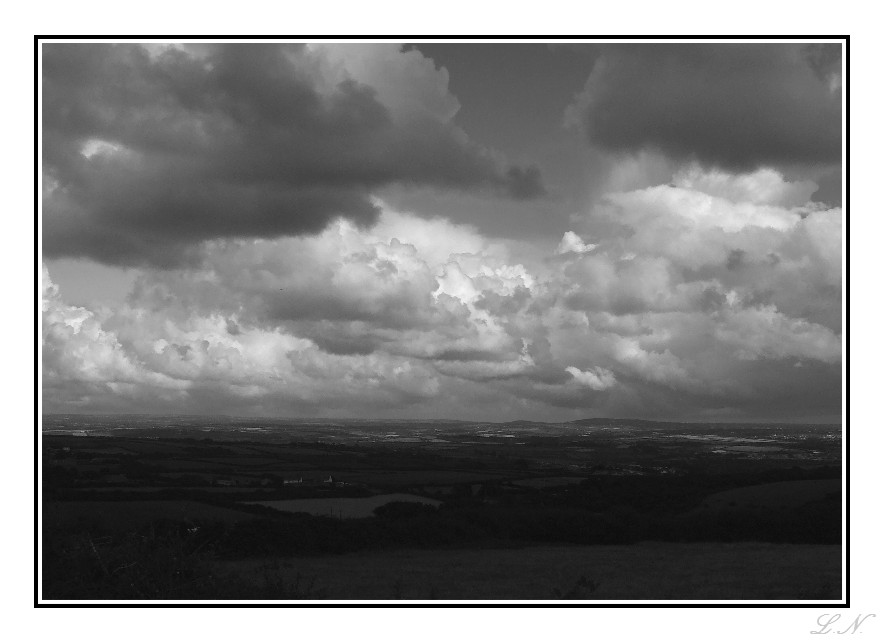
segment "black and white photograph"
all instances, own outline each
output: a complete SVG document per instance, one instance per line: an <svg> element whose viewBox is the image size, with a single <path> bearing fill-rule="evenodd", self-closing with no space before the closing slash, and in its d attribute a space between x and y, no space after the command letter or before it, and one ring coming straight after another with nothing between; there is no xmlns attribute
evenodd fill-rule
<svg viewBox="0 0 885 642"><path fill-rule="evenodd" d="M39 126L38 393L39 600L45 603L189 603L443 605L745 604L846 605L846 261L847 205L846 156L847 37L554 39L71 38L46 36L35 42ZM808 631L826 609L808 612Z"/></svg>

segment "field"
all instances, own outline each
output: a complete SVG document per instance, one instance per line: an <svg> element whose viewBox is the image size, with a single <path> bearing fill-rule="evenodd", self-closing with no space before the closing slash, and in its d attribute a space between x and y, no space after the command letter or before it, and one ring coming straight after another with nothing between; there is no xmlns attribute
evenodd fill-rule
<svg viewBox="0 0 885 642"><path fill-rule="evenodd" d="M573 599L838 599L841 591L842 500L841 435L838 427L702 425L604 420L554 424L312 422L300 424L262 420L56 417L46 419L42 445L42 518L45 598L256 599Z"/></svg>

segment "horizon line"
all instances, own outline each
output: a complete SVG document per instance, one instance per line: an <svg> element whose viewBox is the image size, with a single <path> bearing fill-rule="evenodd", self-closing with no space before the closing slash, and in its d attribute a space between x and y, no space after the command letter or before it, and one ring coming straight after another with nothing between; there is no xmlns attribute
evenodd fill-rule
<svg viewBox="0 0 885 642"><path fill-rule="evenodd" d="M383 422L387 421L400 422L419 422L428 423L433 422L479 424L496 424L529 423L553 425L571 424L589 421L613 421L688 424L782 424L797 425L804 424L842 426L844 422L805 420L724 420L719 419L705 420L653 419L634 417L614 417L594 416L562 421L553 421L522 419L515 419L499 421L467 419L437 418L395 418L367 417L363 418L323 416L308 417L304 416L278 416L209 414L189 413L174 414L152 413L129 413L125 412L113 413L64 413L40 413L40 418L69 416L86 417L132 417L189 418L198 417L205 418L292 421Z"/></svg>

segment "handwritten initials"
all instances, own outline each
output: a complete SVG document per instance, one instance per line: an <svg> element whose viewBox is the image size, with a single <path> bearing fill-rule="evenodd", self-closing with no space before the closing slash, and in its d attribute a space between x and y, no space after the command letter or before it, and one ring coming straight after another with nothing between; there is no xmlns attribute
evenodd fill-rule
<svg viewBox="0 0 885 642"><path fill-rule="evenodd" d="M843 630L831 630L830 626L836 623L841 618L841 614L823 614L817 619L817 623L820 629L810 631L811 634L827 634L833 632L840 635L848 633L854 634L865 620L870 617L875 617L875 614L869 614L865 615L859 614L856 619Z"/></svg>

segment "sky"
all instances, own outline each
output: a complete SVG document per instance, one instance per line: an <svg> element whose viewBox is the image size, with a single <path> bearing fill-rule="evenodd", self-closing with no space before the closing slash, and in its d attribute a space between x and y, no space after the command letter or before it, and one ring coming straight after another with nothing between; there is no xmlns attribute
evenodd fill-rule
<svg viewBox="0 0 885 642"><path fill-rule="evenodd" d="M557 421L597 416L704 421L840 421L842 407L842 46L822 43L689 44L123 44L49 43L42 49L42 391L44 412L201 414Z"/></svg>

